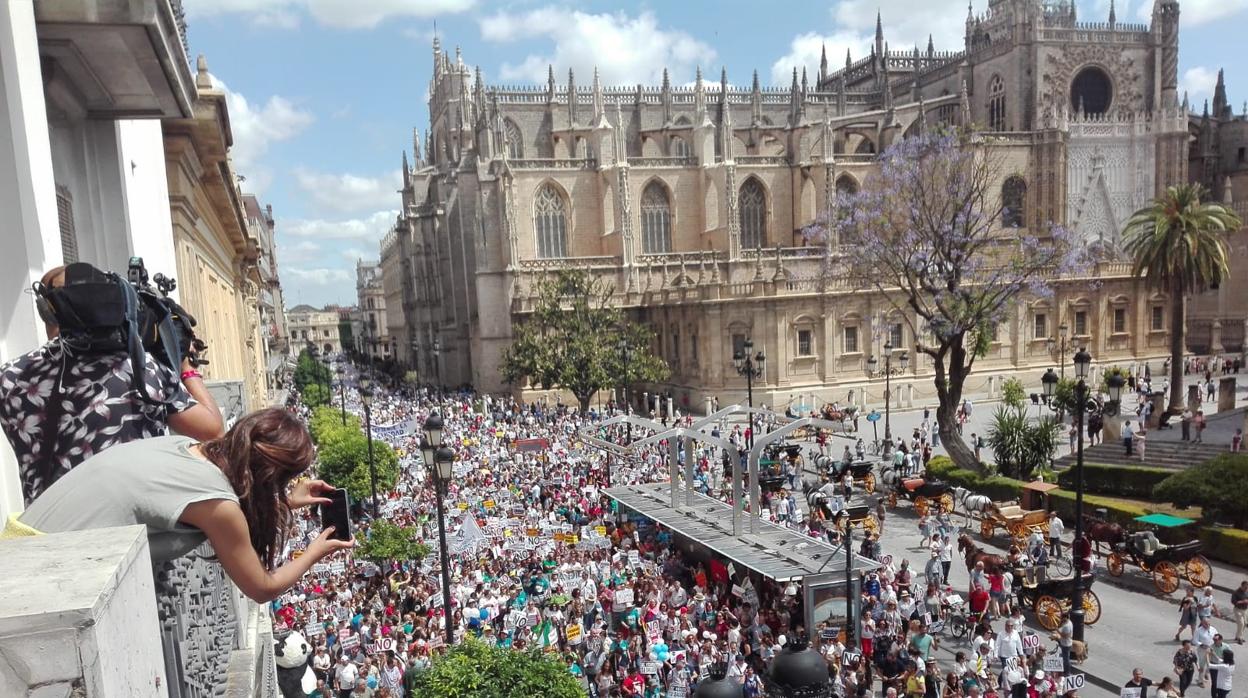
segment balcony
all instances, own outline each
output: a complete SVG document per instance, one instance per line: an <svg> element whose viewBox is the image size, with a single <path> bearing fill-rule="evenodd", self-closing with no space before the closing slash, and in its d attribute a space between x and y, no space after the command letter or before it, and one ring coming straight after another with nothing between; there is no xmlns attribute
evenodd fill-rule
<svg viewBox="0 0 1248 698"><path fill-rule="evenodd" d="M237 591L222 578L219 565L195 558L180 560L154 580L146 531L141 525L46 535L0 541L0 557L6 561L6 574L0 577L0 696L87 695L93 698L236 696L276 698L277 690L267 609L249 603L237 603Z"/></svg>
<svg viewBox="0 0 1248 698"><path fill-rule="evenodd" d="M64 95L91 119L192 118L196 91L185 49L180 0L40 0L34 4L40 52L49 89L56 95Z"/></svg>

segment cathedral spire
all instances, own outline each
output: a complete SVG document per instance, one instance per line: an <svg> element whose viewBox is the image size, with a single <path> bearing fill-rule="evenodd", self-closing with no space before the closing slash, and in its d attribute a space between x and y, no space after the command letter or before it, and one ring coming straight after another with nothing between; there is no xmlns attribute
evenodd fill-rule
<svg viewBox="0 0 1248 698"><path fill-rule="evenodd" d="M933 36L929 32L929 36L926 51L929 58L933 56L934 52L934 47Z"/></svg>
<svg viewBox="0 0 1248 698"><path fill-rule="evenodd" d="M721 65L721 75L719 101L720 101L721 105L726 105L728 98L728 83L726 73L726 67Z"/></svg>
<svg viewBox="0 0 1248 698"><path fill-rule="evenodd" d="M960 109L963 127L971 125L971 116L968 92L965 80L963 80L960 89Z"/></svg>
<svg viewBox="0 0 1248 698"><path fill-rule="evenodd" d="M555 94L555 79L554 75L553 64L548 64L547 94L548 102L554 102Z"/></svg>
<svg viewBox="0 0 1248 698"><path fill-rule="evenodd" d="M694 98L695 108L695 121L699 126L707 122L706 111L705 88L702 71L699 64L696 69L695 76Z"/></svg>
<svg viewBox="0 0 1248 698"><path fill-rule="evenodd" d="M882 16L879 10L877 8L877 20L875 34L875 50L878 55L884 55L884 38L882 24Z"/></svg>
<svg viewBox="0 0 1248 698"><path fill-rule="evenodd" d="M1112 26L1116 24L1115 0L1110 0L1110 6L1109 10L1108 23Z"/></svg>
<svg viewBox="0 0 1248 698"><path fill-rule="evenodd" d="M822 43L819 79L819 83L822 83L826 79L828 72L828 63L826 47L826 43Z"/></svg>
<svg viewBox="0 0 1248 698"><path fill-rule="evenodd" d="M596 127L605 117L603 102L603 97L598 67L594 66L592 88L593 106L593 122Z"/></svg>
<svg viewBox="0 0 1248 698"><path fill-rule="evenodd" d="M421 145L421 140L418 128L413 127L413 157L414 165L418 168L422 166Z"/></svg>
<svg viewBox="0 0 1248 698"><path fill-rule="evenodd" d="M852 61L850 49L847 46L846 55L845 66L847 70L852 64Z"/></svg>
<svg viewBox="0 0 1248 698"><path fill-rule="evenodd" d="M1224 71L1221 67L1218 72L1215 88L1213 102L1212 114L1215 119L1221 119L1226 117L1225 113L1228 109L1229 104L1227 99L1224 75Z"/></svg>
<svg viewBox="0 0 1248 698"><path fill-rule="evenodd" d="M575 126L577 119L577 106L578 98L574 74L574 70L570 67L568 73L567 97L568 101L569 126Z"/></svg>
<svg viewBox="0 0 1248 698"><path fill-rule="evenodd" d="M802 70L801 81L801 92L804 99L808 91L808 85L807 72L806 67L803 66Z"/></svg>

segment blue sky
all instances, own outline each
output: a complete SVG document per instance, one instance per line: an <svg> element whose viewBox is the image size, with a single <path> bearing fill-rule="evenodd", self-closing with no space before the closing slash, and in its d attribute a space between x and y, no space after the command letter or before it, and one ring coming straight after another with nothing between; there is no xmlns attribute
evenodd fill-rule
<svg viewBox="0 0 1248 698"><path fill-rule="evenodd" d="M825 3L772 0L766 3L700 0L637 3L458 0L186 0L192 54L205 54L212 74L227 89L235 140L233 156L246 188L273 205L277 222L280 268L288 304L354 303L354 261L377 257L377 244L397 213L402 151L411 149L413 126L424 133L428 120L426 101L434 27L448 51L460 45L466 64L480 66L488 84L543 83L550 62L563 83L570 66L587 83L597 65L606 84L657 83L665 66L676 84L692 82L697 65L714 78L724 65L733 84L748 84L756 68L762 81L788 86L794 64L817 73L820 47L826 42L831 65L841 65L848 48L856 58L868 52L878 8L892 49L925 44L930 32L938 49L961 49L966 8L960 1L908 0L835 0ZM1218 67L1226 68L1229 96L1237 114L1248 95L1248 61L1239 45L1248 17L1248 0L1182 0L1180 80L1196 109L1211 94ZM1118 22L1147 22L1153 0L1117 1ZM1078 0L1081 21L1106 21L1110 0ZM987 0L974 0L975 12L984 11Z"/></svg>

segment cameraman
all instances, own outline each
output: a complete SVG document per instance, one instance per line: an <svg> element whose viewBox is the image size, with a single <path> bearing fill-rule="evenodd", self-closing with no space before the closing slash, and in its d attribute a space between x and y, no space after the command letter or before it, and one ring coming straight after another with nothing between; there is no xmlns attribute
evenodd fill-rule
<svg viewBox="0 0 1248 698"><path fill-rule="evenodd" d="M59 478L87 458L114 445L145 438L165 435L171 426L178 433L204 442L224 434L224 423L218 407L190 360L183 359L180 376L147 353L145 360L145 388L150 402L143 400L133 388L131 357L123 350L97 354L77 352L61 341L55 318L41 311L49 341L44 345L0 367L0 425L17 456L25 503L29 504ZM53 288L65 287L67 272L79 280L104 276L88 264L55 267L41 278L42 285Z"/></svg>

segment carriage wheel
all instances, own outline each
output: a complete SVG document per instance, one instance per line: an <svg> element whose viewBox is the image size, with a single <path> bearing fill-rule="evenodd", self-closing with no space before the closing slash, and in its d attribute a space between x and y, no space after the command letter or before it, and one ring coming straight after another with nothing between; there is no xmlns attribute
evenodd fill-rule
<svg viewBox="0 0 1248 698"><path fill-rule="evenodd" d="M1037 620L1046 630L1053 631L1060 627L1062 608L1061 603L1053 596L1047 594L1037 597L1035 604L1035 611Z"/></svg>
<svg viewBox="0 0 1248 698"><path fill-rule="evenodd" d="M914 505L915 512L921 517L924 516L928 513L929 505L929 500L924 496L919 495L915 500Z"/></svg>
<svg viewBox="0 0 1248 698"><path fill-rule="evenodd" d="M995 532L995 526L994 521L988 518L981 519L981 527L980 532L982 538L987 539L992 538Z"/></svg>
<svg viewBox="0 0 1248 698"><path fill-rule="evenodd" d="M1006 528L1010 536L1017 542L1025 539L1026 535L1026 527L1020 522L1007 522Z"/></svg>
<svg viewBox="0 0 1248 698"><path fill-rule="evenodd" d="M1209 585L1212 580L1212 569L1207 559L1202 555L1196 555L1188 560L1185 564L1185 575L1192 584L1197 587L1204 587Z"/></svg>
<svg viewBox="0 0 1248 698"><path fill-rule="evenodd" d="M869 473L863 478L864 488L868 493L874 493L876 490L876 479L873 473Z"/></svg>
<svg viewBox="0 0 1248 698"><path fill-rule="evenodd" d="M1146 560L1141 558L1137 560L1138 567L1145 572L1152 572L1153 568L1151 564Z"/></svg>
<svg viewBox="0 0 1248 698"><path fill-rule="evenodd" d="M887 502L889 507L898 507L898 495L895 491L889 493Z"/></svg>
<svg viewBox="0 0 1248 698"><path fill-rule="evenodd" d="M1083 606L1085 613L1084 623L1088 625L1094 624L1099 620L1101 613L1101 607L1099 598L1092 590L1085 590L1083 598Z"/></svg>
<svg viewBox="0 0 1248 698"><path fill-rule="evenodd" d="M1112 576L1118 577L1122 575L1124 571L1125 563L1122 554L1114 552L1107 557L1107 569Z"/></svg>
<svg viewBox="0 0 1248 698"><path fill-rule="evenodd" d="M1172 561L1164 560L1156 564L1153 571L1154 582L1157 589L1166 594L1174 592L1179 587L1179 572L1177 567Z"/></svg>
<svg viewBox="0 0 1248 698"><path fill-rule="evenodd" d="M954 508L954 499L952 493L947 492L941 496L939 500L941 505L941 511L948 512L952 512Z"/></svg>
<svg viewBox="0 0 1248 698"><path fill-rule="evenodd" d="M864 530L872 534L877 534L880 528L878 518L873 514L869 514L863 521Z"/></svg>
<svg viewBox="0 0 1248 698"><path fill-rule="evenodd" d="M1053 571L1052 576L1059 579L1069 578L1073 573L1073 565L1070 558L1060 557L1049 560Z"/></svg>

